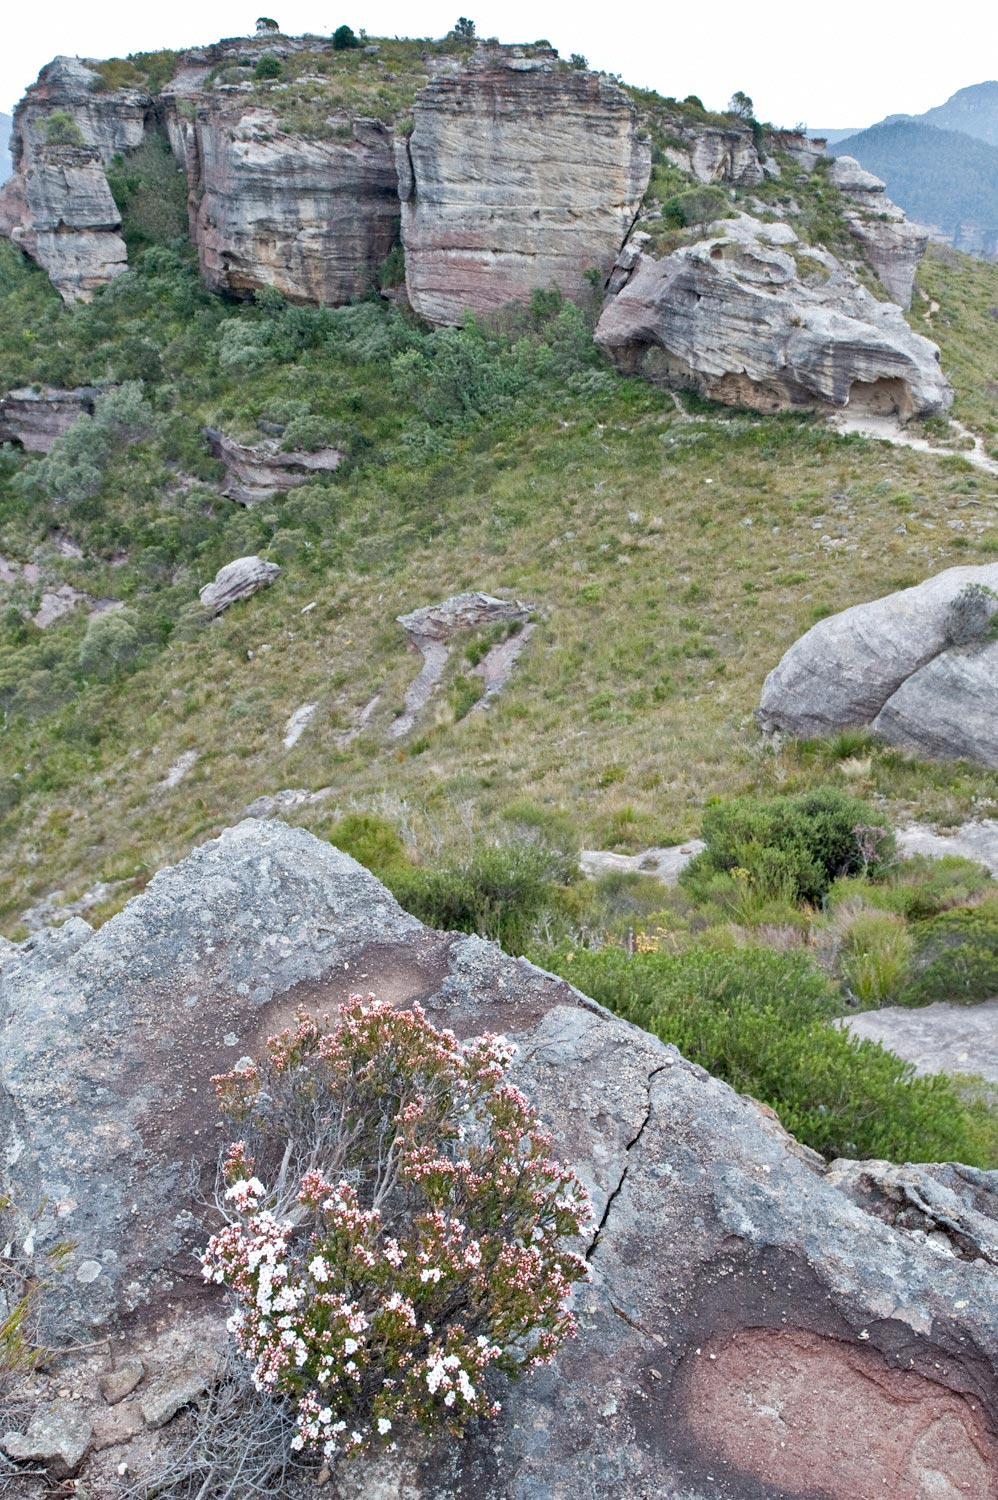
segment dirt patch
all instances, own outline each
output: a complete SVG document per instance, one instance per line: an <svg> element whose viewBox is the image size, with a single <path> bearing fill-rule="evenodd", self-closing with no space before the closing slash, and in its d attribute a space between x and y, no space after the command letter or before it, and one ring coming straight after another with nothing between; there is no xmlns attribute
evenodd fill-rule
<svg viewBox="0 0 998 1500"><path fill-rule="evenodd" d="M978 1404L910 1370L892 1368L878 1352L802 1330L746 1329L689 1357L684 1416L700 1447L749 1478L793 1496L848 1500L995 1500L998 1448Z"/></svg>

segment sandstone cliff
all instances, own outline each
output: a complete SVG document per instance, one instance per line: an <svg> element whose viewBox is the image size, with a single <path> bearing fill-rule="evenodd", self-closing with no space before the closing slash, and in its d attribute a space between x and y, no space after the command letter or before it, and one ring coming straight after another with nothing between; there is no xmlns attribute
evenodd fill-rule
<svg viewBox="0 0 998 1500"><path fill-rule="evenodd" d="M400 212L391 130L378 120L343 118L338 125L342 140L311 140L288 133L270 110L223 99L200 103L192 127L180 122L191 193L191 223L205 284L213 290L246 293L272 286L290 301L339 304L365 293L375 284L380 267L398 240Z"/></svg>
<svg viewBox="0 0 998 1500"><path fill-rule="evenodd" d="M398 158L407 290L414 309L433 323L456 323L466 310L489 313L536 290L555 286L574 299L586 295L588 271L603 282L634 219L648 181L651 148L639 131L635 110L623 91L602 77L560 65L555 54L542 49L483 46L462 74L433 81L417 97L412 135L399 142Z"/></svg>
<svg viewBox="0 0 998 1500"><path fill-rule="evenodd" d="M997 1463L998 1282L994 1275L997 1174L956 1167L826 1166L785 1134L770 1114L562 982L476 938L427 931L354 861L299 829L255 821L241 824L170 869L96 934L79 921L0 954L0 1122L7 1144L0 1183L25 1215L42 1210L32 1235L24 1218L15 1236L39 1262L57 1239L74 1245L42 1308L49 1340L61 1344L114 1334L115 1370L101 1345L69 1355L1 1439L9 1455L41 1454L79 1470L81 1489L111 1500L129 1483L141 1493L191 1437L177 1409L202 1397L225 1339L223 1305L190 1269L207 1232L205 1199L221 1137L208 1076L251 1054L303 1004L321 1013L359 986L401 1004L419 999L433 1021L463 1038L498 1029L519 1046L514 1075L591 1191L599 1227L587 1253L591 1277L576 1297L580 1332L550 1367L502 1391L503 1415L460 1442L404 1438L396 1451L336 1474L344 1497L404 1494L416 1500L671 1495L691 1500L804 1500L817 1494L862 1500L952 1495L990 1500Z"/></svg>
<svg viewBox="0 0 998 1500"><path fill-rule="evenodd" d="M658 260L642 251L642 236L636 236L622 254L610 284L611 292L596 329L596 341L624 369L689 384L710 398L765 411L799 408L827 410L849 405L871 411L897 413L903 420L948 409L953 395L940 369L937 347L911 331L895 304L877 300L844 271L829 253L800 245L793 230L786 224L765 224L745 216L716 224L712 237Z"/></svg>

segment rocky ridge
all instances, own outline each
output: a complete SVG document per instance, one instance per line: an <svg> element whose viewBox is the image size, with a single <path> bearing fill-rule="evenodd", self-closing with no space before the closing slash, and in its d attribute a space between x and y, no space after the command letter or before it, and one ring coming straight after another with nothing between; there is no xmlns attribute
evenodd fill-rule
<svg viewBox="0 0 998 1500"><path fill-rule="evenodd" d="M402 912L380 884L346 856L297 828L251 820L196 851L94 934L79 920L0 955L0 1117L9 1146L1 1174L23 1217L13 1228L39 1257L57 1236L75 1247L42 1312L58 1343L112 1334L114 1355L70 1354L55 1378L80 1398L70 1406L45 1389L1 1439L10 1456L49 1449L49 1462L72 1463L83 1487L114 1500L124 1462L131 1482L147 1482L171 1453L173 1415L211 1382L206 1360L224 1343L218 1297L185 1269L208 1230L189 1164L211 1179L219 1140L208 1077L254 1051L299 1005L328 1010L352 988L426 1006L430 1018L464 1036L501 1029L519 1045L514 1076L553 1131L555 1150L575 1164L592 1192L599 1227L587 1254L592 1278L576 1298L581 1333L546 1370L505 1391L502 1417L460 1443L413 1442L336 1478L345 1496L403 1492L417 1500L453 1495L604 1498L610 1491L683 1495L686 1500L804 1500L817 1492L857 1500L949 1494L987 1500L995 1473L998 1289L993 1268L995 1174L955 1168L890 1168L837 1163L830 1172L759 1107L562 982L478 939L430 932Z"/></svg>

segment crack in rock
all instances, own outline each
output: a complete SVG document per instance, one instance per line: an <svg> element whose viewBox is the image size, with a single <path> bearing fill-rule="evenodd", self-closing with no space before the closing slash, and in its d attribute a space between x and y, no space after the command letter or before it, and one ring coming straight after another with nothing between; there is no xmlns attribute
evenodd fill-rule
<svg viewBox="0 0 998 1500"><path fill-rule="evenodd" d="M646 1084L648 1093L647 1106L643 1117L636 1132L625 1148L625 1162L617 1183L608 1196L604 1209L585 1255L587 1263L591 1261L601 1237L613 1205L622 1190L628 1174L630 1153L639 1143L652 1115L653 1107L651 1084L654 1078L661 1073L668 1071L673 1065L671 1061L654 1069L649 1073Z"/></svg>

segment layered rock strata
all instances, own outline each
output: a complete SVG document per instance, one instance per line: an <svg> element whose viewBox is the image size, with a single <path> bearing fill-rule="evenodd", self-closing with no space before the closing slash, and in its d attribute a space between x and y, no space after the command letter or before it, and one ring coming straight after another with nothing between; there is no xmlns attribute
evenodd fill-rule
<svg viewBox="0 0 998 1500"><path fill-rule="evenodd" d="M559 64L553 51L492 45L480 47L462 74L434 79L416 98L412 135L399 141L397 155L408 297L415 311L435 324L456 324L467 311L486 315L539 289L557 288L577 300L588 294L587 272L603 282L634 220L650 175L650 145L638 129L635 109L624 92L606 78Z"/></svg>
<svg viewBox="0 0 998 1500"><path fill-rule="evenodd" d="M711 237L658 260L643 251L644 236L636 236L628 243L610 278L609 295L596 329L596 341L621 368L689 385L713 399L766 412L799 408L828 411L849 406L866 411L897 413L902 420L947 410L953 394L941 371L937 347L911 331L897 305L876 300L825 251L801 244L787 224L765 224L744 215L717 223Z"/></svg>
<svg viewBox="0 0 998 1500"><path fill-rule="evenodd" d="M248 507L299 486L314 474L334 472L342 461L343 451L333 448L323 448L313 451L284 451L276 439L268 439L253 445L241 444L217 429L205 428L205 433L211 453L225 464L227 476L222 489L224 495Z"/></svg>
<svg viewBox="0 0 998 1500"><path fill-rule="evenodd" d="M191 227L205 283L211 290L245 294L270 287L292 302L342 304L376 286L379 269L399 239L400 209L391 130L377 120L340 118L338 129L341 139L315 140L288 133L269 109L234 105L223 99L198 106L193 127L179 122L192 197Z"/></svg>
<svg viewBox="0 0 998 1500"><path fill-rule="evenodd" d="M820 735L848 727L867 726L892 743L931 757L964 757L998 767L998 642L990 630L990 617L998 607L998 564L950 568L917 586L848 609L819 622L793 644L764 682L758 715L763 726L802 736ZM980 617L967 623L968 609Z"/></svg>
<svg viewBox="0 0 998 1500"><path fill-rule="evenodd" d="M65 390L52 387L13 389L0 399L0 442L12 442L31 452L48 453L58 437L68 430L83 413L93 414L95 401L100 392L97 388L87 387Z"/></svg>
<svg viewBox="0 0 998 1500"><path fill-rule="evenodd" d="M924 255L929 239L928 231L908 220L903 210L887 198L883 181L868 172L852 157L833 158L829 166L829 178L847 199L845 214L849 229L866 259L893 300L906 308L910 307L916 271Z"/></svg>
<svg viewBox="0 0 998 1500"><path fill-rule="evenodd" d="M205 1358L224 1343L224 1308L189 1268L208 1231L203 1192L192 1186L191 1162L210 1188L221 1142L208 1075L226 1071L288 1022L298 1004L327 1013L354 988L425 1007L431 1020L465 1038L494 1029L518 1045L513 1077L553 1132L553 1152L575 1164L593 1197L598 1229L587 1250L591 1280L577 1290L578 1334L547 1368L501 1391L502 1415L459 1442L402 1439L397 1449L336 1475L345 1500L384 1493L424 1500L473 1494L483 1500L680 1495L686 1500L809 1500L817 1494L860 1500L923 1500L929 1495L991 1500L998 1463L998 1285L990 1259L998 1175L953 1168L825 1169L766 1113L651 1036L613 1017L566 984L474 937L428 932L352 859L298 828L244 822L163 873L96 934L74 919L55 936L3 950L0 1010L0 1121L7 1144L0 1181L25 1216L42 1206L29 1251L41 1259L57 1239L74 1245L43 1309L47 1337L62 1344L114 1331L117 1368L155 1369L184 1321L199 1330L200 1365L140 1383L136 1440L80 1460L80 1486L113 1500L125 1482L141 1488L171 1440L170 1416L206 1386ZM108 1422L107 1401L85 1356L58 1384L73 1392L79 1429ZM12 1227L19 1243L27 1237L27 1217ZM918 1200L920 1219L895 1211Z"/></svg>
<svg viewBox="0 0 998 1500"><path fill-rule="evenodd" d="M0 230L44 269L66 303L89 300L95 291L126 270L127 250L120 233L121 220L96 149L88 146L57 145L40 147L27 165L9 179L0 192Z"/></svg>

